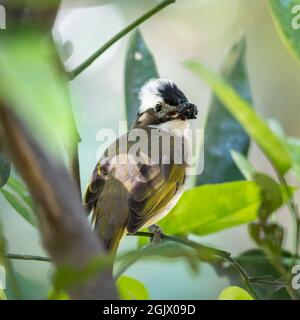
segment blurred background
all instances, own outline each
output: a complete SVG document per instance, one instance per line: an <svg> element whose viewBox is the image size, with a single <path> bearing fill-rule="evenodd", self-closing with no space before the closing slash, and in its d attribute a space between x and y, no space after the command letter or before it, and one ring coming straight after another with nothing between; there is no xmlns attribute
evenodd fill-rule
<svg viewBox="0 0 300 320"><path fill-rule="evenodd" d="M238 38L244 33L247 41L247 65L253 97L253 103L259 114L268 119L275 118L280 122L287 134L299 137L300 66L291 56L280 40L274 26L266 0L177 0L175 4L169 6L150 19L143 23L140 29L147 45L153 54L161 77L173 79L186 94L190 100L198 106L200 112L198 127L203 128L212 91L180 64L186 59L195 58L215 70L219 68L226 54ZM82 191L85 189L97 159L95 155L101 153L101 142L96 139L98 130L106 127L118 131L119 120L125 120L124 75L125 57L129 36L126 36L107 51L94 63L70 84L71 95L78 126L81 137L80 154ZM72 70L88 57L116 33L159 2L152 0L92 1L64 0L52 32L62 56L64 56L63 48L69 47L69 53L65 63L67 68ZM228 285L226 278L218 276L208 264L202 264L198 275L190 274L184 262L168 261L152 261L146 260L136 263L126 273L147 285L151 299L216 299L222 289ZM26 254L45 255L37 232L14 212L1 195L1 216L5 217L3 221L9 245L9 252ZM49 282L52 272L47 262L38 262L16 261L14 265L22 284L24 296L31 299L45 298L49 289ZM256 245L248 237L245 227L242 226L197 239L197 241L228 251L235 255ZM269 164L262 154L253 145L250 152L250 160L260 170L272 174ZM120 250L135 249L137 239L128 237L122 244ZM290 223L290 217L284 209L279 212L279 220L287 227ZM288 234L285 241L285 248L291 248L291 240Z"/></svg>

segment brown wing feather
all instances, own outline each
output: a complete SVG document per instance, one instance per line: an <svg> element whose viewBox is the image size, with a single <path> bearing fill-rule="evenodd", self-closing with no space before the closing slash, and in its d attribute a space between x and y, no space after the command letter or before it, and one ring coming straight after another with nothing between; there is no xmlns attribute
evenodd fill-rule
<svg viewBox="0 0 300 320"><path fill-rule="evenodd" d="M178 190L184 183L186 177L185 172L185 167L181 165L176 165L171 165L162 165L156 176L152 179L145 182L137 182L130 195L129 202L130 213L127 225L128 231L132 233L143 227L150 219L164 210L164 209L176 194ZM150 171L158 169L148 166L148 170ZM164 174L168 172L167 176ZM164 167L168 166L168 168Z"/></svg>

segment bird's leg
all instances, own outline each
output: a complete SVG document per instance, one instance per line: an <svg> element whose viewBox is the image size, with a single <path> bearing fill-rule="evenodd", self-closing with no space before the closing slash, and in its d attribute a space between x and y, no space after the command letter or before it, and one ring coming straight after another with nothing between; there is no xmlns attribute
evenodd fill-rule
<svg viewBox="0 0 300 320"><path fill-rule="evenodd" d="M159 226L154 224L155 225L152 225L148 228L149 232L153 233L153 235L150 239L150 243L154 244L152 245L157 245L161 243L163 239L164 234L162 230Z"/></svg>

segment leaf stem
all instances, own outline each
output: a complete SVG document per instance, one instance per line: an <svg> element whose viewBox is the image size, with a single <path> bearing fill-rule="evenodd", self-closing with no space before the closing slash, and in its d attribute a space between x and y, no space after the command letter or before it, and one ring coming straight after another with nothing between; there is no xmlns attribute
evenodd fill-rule
<svg viewBox="0 0 300 320"><path fill-rule="evenodd" d="M89 66L102 54L115 43L124 36L138 26L164 8L169 5L175 2L177 0L165 0L144 14L115 35L86 60L80 65L72 71L71 71L67 73L70 79L72 80L77 76Z"/></svg>

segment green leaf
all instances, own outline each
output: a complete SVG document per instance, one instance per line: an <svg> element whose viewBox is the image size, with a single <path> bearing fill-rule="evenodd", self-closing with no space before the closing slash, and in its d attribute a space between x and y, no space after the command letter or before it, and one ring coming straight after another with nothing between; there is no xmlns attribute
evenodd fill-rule
<svg viewBox="0 0 300 320"><path fill-rule="evenodd" d="M138 95L141 88L146 82L152 78L157 78L159 77L156 66L153 56L147 47L145 43L139 30L137 29L134 33L130 40L129 47L127 53L126 59L125 76L125 85L126 107L128 126L129 128L135 122L140 105Z"/></svg>
<svg viewBox="0 0 300 320"><path fill-rule="evenodd" d="M48 299L51 300L70 300L70 297L64 290L56 291L54 289L50 289L48 293Z"/></svg>
<svg viewBox="0 0 300 320"><path fill-rule="evenodd" d="M147 300L150 298L147 290L143 284L139 281L131 277L125 276L121 276L117 281L116 285L119 292L119 296L120 296L122 300Z"/></svg>
<svg viewBox="0 0 300 320"><path fill-rule="evenodd" d="M253 175L255 174L256 170L253 166L248 160L245 156L240 153L235 151L236 150L231 150L231 154L232 158L243 175L246 180L253 180Z"/></svg>
<svg viewBox="0 0 300 320"><path fill-rule="evenodd" d="M0 189L1 192L5 198L16 211L29 223L34 227L38 226L36 220L35 216L30 207L25 203L17 196L13 193L5 189Z"/></svg>
<svg viewBox="0 0 300 320"><path fill-rule="evenodd" d="M231 286L224 289L219 296L218 300L254 300L252 296L245 290L239 287L235 286Z"/></svg>
<svg viewBox="0 0 300 320"><path fill-rule="evenodd" d="M10 175L11 169L11 165L9 161L8 161L4 155L0 154L0 188L2 188L6 183Z"/></svg>
<svg viewBox="0 0 300 320"><path fill-rule="evenodd" d="M199 235L203 235L218 231L235 226L253 221L257 218L259 209L261 204L260 190L255 182L245 181L220 184L200 186L187 191L183 195L178 203L168 216L163 219L159 224L166 234L178 234L193 233Z"/></svg>
<svg viewBox="0 0 300 320"><path fill-rule="evenodd" d="M3 289L0 288L0 300L7 300L7 298Z"/></svg>
<svg viewBox="0 0 300 320"><path fill-rule="evenodd" d="M33 206L32 199L27 188L25 187L23 183L22 183L18 180L12 176L11 175L7 183L7 187L14 191L29 207L33 212Z"/></svg>
<svg viewBox="0 0 300 320"><path fill-rule="evenodd" d="M255 173L253 177L256 182L259 186L261 190L261 195L262 201L260 209L260 218L265 222L271 213L272 213L282 206L284 202L283 190L280 186L274 179L267 175L262 173Z"/></svg>
<svg viewBox="0 0 300 320"><path fill-rule="evenodd" d="M212 255L212 252L205 247L200 247L195 250L177 243L169 242L170 241L165 241L160 244L154 245L149 245L140 249L128 252L127 253L117 257L117 261L121 263L117 270L116 275L120 275L120 271L124 272L124 266L126 266L125 270L126 269L141 259L149 259L152 261L155 259L179 259L185 261L190 268L192 272L197 273L199 270L199 260L209 262L215 261L218 259Z"/></svg>
<svg viewBox="0 0 300 320"><path fill-rule="evenodd" d="M230 154L230 150L234 149L246 156L248 152L250 143L250 139L241 125L230 113L216 96L214 96L210 107L205 127L204 162L204 170L197 180L198 184L218 183L231 181L242 180L243 177L237 167ZM244 38L232 48L225 60L221 73L231 86L236 89L241 96L249 102L251 102L251 94L248 77L245 64L245 58L246 44Z"/></svg>
<svg viewBox="0 0 300 320"><path fill-rule="evenodd" d="M53 283L53 295L55 296L61 293L62 290L65 290L81 284L89 280L110 266L111 262L111 257L107 256L102 256L98 257L94 257L84 266L79 268L79 267L68 265L63 265L58 268L54 276Z"/></svg>
<svg viewBox="0 0 300 320"><path fill-rule="evenodd" d="M252 108L246 100L239 96L235 89L232 88L226 81L203 65L195 61L185 61L185 66L210 85L216 95L224 105L231 113L242 125L247 132L258 145L269 159L275 168L282 174L286 173L291 166L291 158L286 146L284 144L273 132L265 122Z"/></svg>
<svg viewBox="0 0 300 320"><path fill-rule="evenodd" d="M300 36L299 32L300 24L300 5L299 0L269 0L271 11L275 25L281 39L291 54L299 61L300 59Z"/></svg>
<svg viewBox="0 0 300 320"><path fill-rule="evenodd" d="M34 31L22 30L22 32L5 33L1 39L0 48L0 67L1 71L0 82L0 94L6 105L14 109L30 129L33 135L44 148L52 152L56 151L55 155L61 156L61 151L59 141L63 141L65 145L71 148L75 133L74 130L71 115L71 110L68 92L68 84L57 64L54 58L56 54L54 46L49 39Z"/></svg>
<svg viewBox="0 0 300 320"><path fill-rule="evenodd" d="M249 181L254 180L261 189L261 197L262 201L260 211L260 218L265 221L271 213L275 211L283 205L293 194L296 189L292 187L288 187L289 191L287 195L286 189L281 185L277 183L274 179L267 175L262 173L257 172L250 162L242 155L234 151L231 152L231 153L234 160L246 179Z"/></svg>
<svg viewBox="0 0 300 320"><path fill-rule="evenodd" d="M297 176L298 180L300 180L300 140L295 138L293 138L289 137L291 138L286 138L286 142L290 152L292 158L293 164L292 169L296 176Z"/></svg>
<svg viewBox="0 0 300 320"><path fill-rule="evenodd" d="M251 237L257 244L257 245L270 251L275 255L278 256L281 254L281 250L282 246L284 232L281 226L274 223L269 224L263 223L257 222L259 223L253 223L249 224L248 229Z"/></svg>

